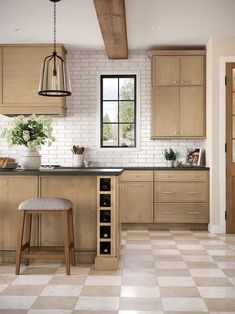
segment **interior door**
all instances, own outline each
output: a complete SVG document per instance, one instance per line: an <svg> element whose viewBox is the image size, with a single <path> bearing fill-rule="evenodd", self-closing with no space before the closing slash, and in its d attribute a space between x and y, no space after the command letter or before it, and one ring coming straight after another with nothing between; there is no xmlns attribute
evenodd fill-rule
<svg viewBox="0 0 235 314"><path fill-rule="evenodd" d="M226 94L226 140L227 144L226 165L226 206L227 210L226 231L228 233L235 233L235 63L226 63L226 75L227 79Z"/></svg>

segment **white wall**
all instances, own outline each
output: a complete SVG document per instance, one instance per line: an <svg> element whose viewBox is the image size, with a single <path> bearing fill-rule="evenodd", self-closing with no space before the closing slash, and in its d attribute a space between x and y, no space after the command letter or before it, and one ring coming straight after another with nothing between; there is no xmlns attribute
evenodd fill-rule
<svg viewBox="0 0 235 314"><path fill-rule="evenodd" d="M72 157L71 148L73 144L85 146L85 157L91 159L94 165L105 166L164 166L163 149L171 147L184 155L187 148L203 147L204 142L199 140L192 141L188 140L150 140L151 91L151 69L150 60L145 51L137 51L129 52L129 60L108 60L104 51L73 51L68 52L67 59L70 69L71 80L73 92L72 97L67 97L67 106L68 108L66 117L53 118L54 134L56 138L56 142L50 147L44 147L41 151L44 163L67 165L72 165ZM139 95L138 103L139 107L139 122L140 122L138 135L139 145L138 149L128 150L122 149L118 150L108 149L102 150L98 149L97 126L97 111L99 104L97 82L98 74L109 72L114 73L138 73L139 85L138 87ZM12 156L18 158L21 156L22 147L9 147L5 141L0 140L0 156ZM12 118L11 118L0 116L0 127L8 127Z"/></svg>
<svg viewBox="0 0 235 314"><path fill-rule="evenodd" d="M207 162L210 167L210 230L213 232L225 232L225 227L224 212L226 207L225 200L225 155L224 151L225 137L225 100L224 71L225 63L234 61L235 53L235 37L220 37L216 38L211 38L207 46L207 138L206 142L207 158Z"/></svg>

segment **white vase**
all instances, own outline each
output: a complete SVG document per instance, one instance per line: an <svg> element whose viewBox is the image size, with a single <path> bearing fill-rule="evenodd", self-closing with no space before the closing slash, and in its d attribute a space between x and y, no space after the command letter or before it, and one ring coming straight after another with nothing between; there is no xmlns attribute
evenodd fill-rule
<svg viewBox="0 0 235 314"><path fill-rule="evenodd" d="M36 150L34 149L26 148L23 153L21 157L21 168L27 170L39 169L41 165L41 157L40 153Z"/></svg>
<svg viewBox="0 0 235 314"><path fill-rule="evenodd" d="M167 160L167 167L174 167L174 160Z"/></svg>
<svg viewBox="0 0 235 314"><path fill-rule="evenodd" d="M73 157L73 166L76 167L82 167L83 163L83 155L81 154L74 154Z"/></svg>

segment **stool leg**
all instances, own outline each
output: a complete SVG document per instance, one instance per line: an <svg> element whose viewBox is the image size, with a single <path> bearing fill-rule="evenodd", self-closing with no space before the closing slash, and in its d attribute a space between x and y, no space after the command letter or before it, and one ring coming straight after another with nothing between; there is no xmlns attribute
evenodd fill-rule
<svg viewBox="0 0 235 314"><path fill-rule="evenodd" d="M69 243L69 229L68 222L69 224L68 215L68 210L62 212L63 229L64 235L64 252L65 258L66 270L66 274L69 275L70 275L70 260Z"/></svg>
<svg viewBox="0 0 235 314"><path fill-rule="evenodd" d="M16 265L15 274L18 275L19 275L20 269L21 253L22 251L22 246L24 230L25 215L25 211L19 211L19 217L18 234L17 240L16 253Z"/></svg>
<svg viewBox="0 0 235 314"><path fill-rule="evenodd" d="M75 266L76 264L75 252L74 241L74 232L73 217L73 213L72 209L70 210L69 211L69 224L70 236L71 252L71 260L72 266Z"/></svg>
<svg viewBox="0 0 235 314"><path fill-rule="evenodd" d="M28 245L28 246L25 250L25 252L29 253L30 249L30 245L31 231L32 218L32 214L28 214L26 211L25 223L26 233L26 242ZM25 266L28 266L29 264L29 258L26 258L25 261Z"/></svg>

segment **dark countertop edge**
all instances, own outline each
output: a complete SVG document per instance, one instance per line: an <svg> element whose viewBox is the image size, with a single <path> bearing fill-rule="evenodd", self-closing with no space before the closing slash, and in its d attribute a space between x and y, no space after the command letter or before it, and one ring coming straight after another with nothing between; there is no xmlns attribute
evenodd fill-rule
<svg viewBox="0 0 235 314"><path fill-rule="evenodd" d="M116 176L120 175L125 170L135 171L142 170L146 170L152 171L157 170L162 171L160 170L169 171L181 171L179 170L188 171L209 171L210 169L209 167L205 167L197 166L189 167L184 167L129 167L99 167L81 168L63 167L59 169L61 170L56 169L32 170L0 170L0 175L39 175L43 176L50 175L57 175L55 176L64 175L69 175L73 176L77 175L84 176L101 176L99 175Z"/></svg>
<svg viewBox="0 0 235 314"><path fill-rule="evenodd" d="M103 168L97 169L99 168L89 169L84 168L80 169L74 169L69 171L65 169L59 170L59 171L55 169L45 170L18 170L20 169L14 170L0 170L0 175L21 175L26 176L37 175L42 176L53 175L58 176L62 175L81 176L117 176L121 175L124 170L124 169L120 168L122 169L113 168L113 169L109 168L107 169Z"/></svg>

